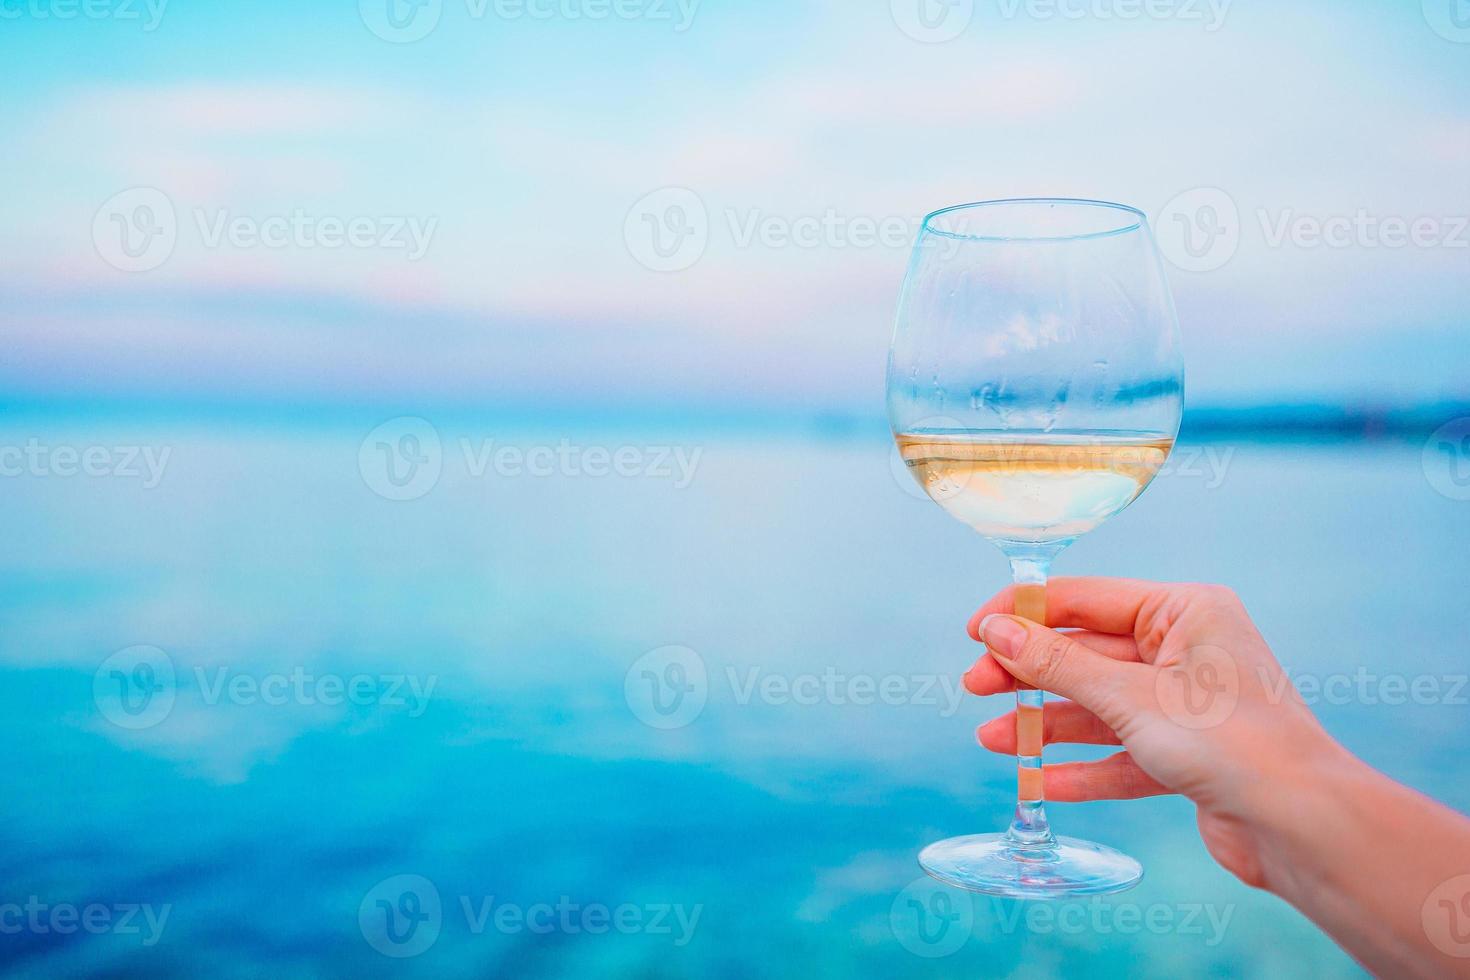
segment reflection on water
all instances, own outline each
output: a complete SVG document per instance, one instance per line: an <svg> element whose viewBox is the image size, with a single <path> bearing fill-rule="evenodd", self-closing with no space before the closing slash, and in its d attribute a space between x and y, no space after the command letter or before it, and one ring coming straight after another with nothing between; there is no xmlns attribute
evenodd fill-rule
<svg viewBox="0 0 1470 980"><path fill-rule="evenodd" d="M918 881L917 849L942 836L1000 828L1007 817L1013 769L974 746L972 728L1006 707L961 697L956 680L979 651L962 633L968 613L1006 578L1003 560L914 491L882 437L827 442L795 436L502 433L479 427L397 425L364 440L378 419L359 428L278 430L127 424L12 423L0 443L169 452L155 486L94 454L94 476L56 459L3 481L9 545L1 558L0 663L11 698L4 717L2 959L21 975L119 969L159 975L407 972L428 975L1006 975L1357 974L1351 963L1283 904L1236 884L1204 854L1189 806L1175 800L1056 807L1061 830L1126 848L1146 865L1145 883L1125 896L1054 907L975 899ZM1225 581L1237 588L1332 730L1376 764L1463 809L1470 800L1463 758L1465 643L1445 609L1459 606L1460 585L1424 570L1457 568L1470 542L1466 507L1426 481L1418 444L1208 444L1180 457L1136 506L1062 557L1059 572ZM1435 680L1435 697L1385 697L1387 676Z"/></svg>

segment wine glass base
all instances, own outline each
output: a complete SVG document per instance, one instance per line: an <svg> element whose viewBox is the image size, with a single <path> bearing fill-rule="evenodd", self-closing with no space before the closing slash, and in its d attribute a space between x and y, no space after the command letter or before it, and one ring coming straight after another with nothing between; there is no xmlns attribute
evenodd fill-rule
<svg viewBox="0 0 1470 980"><path fill-rule="evenodd" d="M1067 837L1058 837L1053 845L1020 845L1003 833L955 837L927 846L918 857L923 871L940 881L970 891L1016 899L1062 899L1074 896L1111 894L1132 888L1144 875L1140 863L1111 847Z"/></svg>

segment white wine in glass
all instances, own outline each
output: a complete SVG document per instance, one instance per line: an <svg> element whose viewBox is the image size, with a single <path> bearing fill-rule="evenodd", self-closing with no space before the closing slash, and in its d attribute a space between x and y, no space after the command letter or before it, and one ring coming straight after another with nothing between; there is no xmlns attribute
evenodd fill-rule
<svg viewBox="0 0 1470 980"><path fill-rule="evenodd" d="M964 431L912 432L897 436L901 456L928 495L952 515L990 539L1042 541L1077 538L1131 503L1155 477L1172 451L1173 436L1121 433L1076 434L1050 433L1014 439L999 438L995 433Z"/></svg>
<svg viewBox="0 0 1470 980"><path fill-rule="evenodd" d="M1143 213L1124 205L1069 199L1024 199L985 202L945 209L927 216L905 280L889 362L888 409L901 456L921 487L946 511L997 545L1010 561L1017 588L1015 614L1046 623L1045 586L1052 561L1067 546L1131 504L1160 472L1173 446L1182 415L1183 365L1175 313L1153 237ZM1018 802L1006 832L952 838L924 848L919 861L928 874L960 888L1015 898L1058 898L1120 891L1137 884L1143 869L1134 859L1103 845L1054 835L1045 812L1042 773L1042 692L1017 685Z"/></svg>

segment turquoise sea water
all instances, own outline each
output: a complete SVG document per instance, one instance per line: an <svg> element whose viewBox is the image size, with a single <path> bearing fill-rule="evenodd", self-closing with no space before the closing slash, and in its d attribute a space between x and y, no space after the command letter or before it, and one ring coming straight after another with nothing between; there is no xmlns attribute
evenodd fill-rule
<svg viewBox="0 0 1470 980"><path fill-rule="evenodd" d="M364 442L377 417L357 427L30 420L5 427L0 442L47 460L1 479L8 543L0 557L0 665L10 702L0 721L7 758L0 770L0 950L9 973L196 975L1061 976L1358 975L1356 966L1287 906L1237 883L1204 853L1189 805L1173 799L1053 807L1059 830L1123 847L1146 865L1144 884L1124 896L1052 907L973 899L923 883L914 856L939 837L1002 828L1013 789L1013 766L974 745L973 727L1008 707L957 695L957 679L980 651L962 632L970 611L1006 581L1002 559L909 486L880 431L830 436L620 430L558 432L437 421L438 452L400 424ZM1135 507L1061 557L1057 573L1222 581L1235 587L1332 732L1379 767L1461 809L1470 809L1463 745L1470 713L1459 569L1470 546L1470 506L1436 489L1419 441L1215 442L1189 445ZM71 474L61 447L107 449L107 475ZM1099 753L1055 748L1058 760Z"/></svg>

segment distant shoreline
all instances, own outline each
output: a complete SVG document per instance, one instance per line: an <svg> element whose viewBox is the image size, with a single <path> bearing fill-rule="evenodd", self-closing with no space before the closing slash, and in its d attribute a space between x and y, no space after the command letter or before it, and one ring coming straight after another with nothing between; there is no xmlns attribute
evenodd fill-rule
<svg viewBox="0 0 1470 980"><path fill-rule="evenodd" d="M379 405L326 402L238 402L174 399L79 398L0 398L0 425L32 422L123 424L176 424L252 428L372 428L389 419L405 416L423 417L444 429L530 431L647 431L738 436L745 434L808 437L845 441L888 437L888 424L882 415L819 411L747 410L700 406L622 406L559 404L554 408L530 403L514 405L414 404L408 400ZM1224 439L1270 442L1304 440L1360 441L1424 439L1450 420L1470 417L1470 400L1407 406L1276 405L1208 406L1187 409L1179 440L1210 443Z"/></svg>
<svg viewBox="0 0 1470 980"><path fill-rule="evenodd" d="M1401 437L1426 438L1442 425L1454 419L1470 416L1470 403L1445 403L1404 408L1320 406L1225 408L1204 408L1187 411L1180 439L1257 438L1265 439L1301 436L1372 440Z"/></svg>

